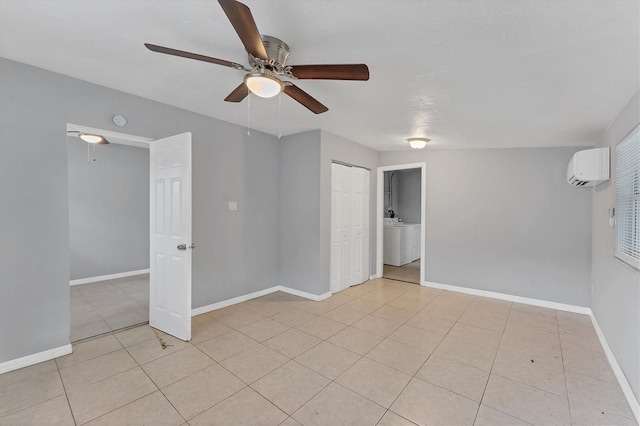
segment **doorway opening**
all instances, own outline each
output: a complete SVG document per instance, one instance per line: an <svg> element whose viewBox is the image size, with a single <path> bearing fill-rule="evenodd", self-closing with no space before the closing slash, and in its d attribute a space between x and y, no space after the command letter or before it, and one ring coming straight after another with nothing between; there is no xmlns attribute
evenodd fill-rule
<svg viewBox="0 0 640 426"><path fill-rule="evenodd" d="M195 247L191 243L191 133L156 140L77 125L67 124L70 267L70 337L72 342L140 324L146 323L184 340L190 340L191 324L191 250L185 249Z"/></svg>
<svg viewBox="0 0 640 426"><path fill-rule="evenodd" d="M73 342L149 321L149 195L149 139L121 134L114 134L103 130L67 124L67 140L70 264L70 337ZM84 134L102 135L108 144L89 143L79 137Z"/></svg>
<svg viewBox="0 0 640 426"><path fill-rule="evenodd" d="M415 163L402 165L382 167L378 168L378 221L377 226L378 232L377 275L386 278L420 284L424 281L425 246L425 163Z"/></svg>

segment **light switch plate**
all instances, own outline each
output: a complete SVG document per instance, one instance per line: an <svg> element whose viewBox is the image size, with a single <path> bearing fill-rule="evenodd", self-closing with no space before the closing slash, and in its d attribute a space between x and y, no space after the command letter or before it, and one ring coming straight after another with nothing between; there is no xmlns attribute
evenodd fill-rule
<svg viewBox="0 0 640 426"><path fill-rule="evenodd" d="M228 210L231 211L237 211L237 202L233 201L230 201L228 205Z"/></svg>

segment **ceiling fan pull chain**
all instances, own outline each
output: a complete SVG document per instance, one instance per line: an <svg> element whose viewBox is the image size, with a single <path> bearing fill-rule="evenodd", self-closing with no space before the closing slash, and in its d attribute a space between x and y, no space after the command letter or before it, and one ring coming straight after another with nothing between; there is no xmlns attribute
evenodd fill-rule
<svg viewBox="0 0 640 426"><path fill-rule="evenodd" d="M87 162L89 163L93 161L94 163L95 161L95 146L96 144L91 143L87 143ZM91 159L91 147L93 147L93 159Z"/></svg>
<svg viewBox="0 0 640 426"><path fill-rule="evenodd" d="M251 95L250 90L249 93L247 97L248 112L247 117L247 135L250 136L250 107L251 101L250 103Z"/></svg>
<svg viewBox="0 0 640 426"><path fill-rule="evenodd" d="M281 139L282 136L281 131L281 106L282 90L278 95L278 139Z"/></svg>

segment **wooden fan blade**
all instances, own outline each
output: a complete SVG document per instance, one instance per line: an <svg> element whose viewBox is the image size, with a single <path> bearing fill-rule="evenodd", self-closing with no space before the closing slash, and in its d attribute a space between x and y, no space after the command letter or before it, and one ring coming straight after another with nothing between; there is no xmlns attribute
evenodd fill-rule
<svg viewBox="0 0 640 426"><path fill-rule="evenodd" d="M286 94L307 108L315 114L319 114L328 111L328 108L322 104L310 95L298 87L290 83L285 86L284 90L285 94Z"/></svg>
<svg viewBox="0 0 640 426"><path fill-rule="evenodd" d="M295 65L291 67L291 72L293 76L299 79L317 79L340 80L354 80L365 81L369 79L369 70L366 64L337 64L335 65Z"/></svg>
<svg viewBox="0 0 640 426"><path fill-rule="evenodd" d="M245 69L242 65L232 62L198 54L184 51L161 46L145 43L145 46L150 50L155 52L197 60L230 67L238 69Z"/></svg>
<svg viewBox="0 0 640 426"><path fill-rule="evenodd" d="M218 0L228 18L241 40L247 52L257 58L268 60L267 53L265 49L259 32L250 10L246 5L234 0Z"/></svg>
<svg viewBox="0 0 640 426"><path fill-rule="evenodd" d="M243 82L230 93L224 100L228 102L241 102L244 98L248 96L249 92L248 88L244 82Z"/></svg>

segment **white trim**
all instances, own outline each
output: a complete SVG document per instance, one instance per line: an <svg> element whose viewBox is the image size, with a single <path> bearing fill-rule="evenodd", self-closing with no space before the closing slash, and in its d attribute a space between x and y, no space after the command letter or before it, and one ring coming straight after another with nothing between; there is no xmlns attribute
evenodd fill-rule
<svg viewBox="0 0 640 426"><path fill-rule="evenodd" d="M315 301L321 301L326 299L331 296L331 292L327 292L323 294L318 295L282 286L276 286L226 300L194 309L192 309L191 316L195 316L226 307L279 291L280 291Z"/></svg>
<svg viewBox="0 0 640 426"><path fill-rule="evenodd" d="M329 291L320 295L317 295L310 293L290 288L282 286L278 286L278 291L281 291L290 294L309 299L315 301L321 301L328 298L333 294Z"/></svg>
<svg viewBox="0 0 640 426"><path fill-rule="evenodd" d="M113 143L147 149L149 148L149 143L155 139L150 138L120 133L102 129L85 126L69 123L66 124L67 132L76 132L94 133L103 136L111 143ZM69 134L69 136L76 136L73 134Z"/></svg>
<svg viewBox="0 0 640 426"><path fill-rule="evenodd" d="M462 293L514 302L542 307L587 315L591 315L591 309L587 307L560 303L525 297L470 288L452 285L436 283L427 281L423 281L422 284L424 286Z"/></svg>
<svg viewBox="0 0 640 426"><path fill-rule="evenodd" d="M640 270L640 260L620 251L614 251L614 256L619 260L623 262L638 270Z"/></svg>
<svg viewBox="0 0 640 426"><path fill-rule="evenodd" d="M65 355L72 353L72 346L69 342L69 344L55 348L7 361L0 363L0 374L6 373L15 370L43 362Z"/></svg>
<svg viewBox="0 0 640 426"><path fill-rule="evenodd" d="M383 228L384 190L384 172L394 170L421 169L421 241L420 271L421 281L425 270L426 244L425 240L426 226L426 162L414 163L377 167L377 201L376 222L377 234L376 277L383 277Z"/></svg>
<svg viewBox="0 0 640 426"><path fill-rule="evenodd" d="M377 272L376 274L370 275L370 278L368 279L372 280L376 279L381 278L381 274L380 276Z"/></svg>
<svg viewBox="0 0 640 426"><path fill-rule="evenodd" d="M597 335L611 367L635 417L637 422L640 423L640 403L636 398L630 385L622 369L618 363L611 349L608 344L602 331L594 315L591 312L590 316Z"/></svg>
<svg viewBox="0 0 640 426"><path fill-rule="evenodd" d="M191 315L195 316L212 311L216 310L233 305L246 301L269 294L273 293L277 291L279 286L275 286L269 288L251 293L215 303L197 308L193 309Z"/></svg>
<svg viewBox="0 0 640 426"><path fill-rule="evenodd" d="M566 304L494 292L452 285L423 281L421 285L455 292L509 301L537 306L564 311L588 315L590 317L598 338L605 353L608 361L631 409L638 423L640 423L640 403L636 398L630 385L607 342L603 333L591 309L587 307Z"/></svg>
<svg viewBox="0 0 640 426"><path fill-rule="evenodd" d="M146 274L150 273L150 269L141 269L143 270L138 270L119 273L105 275L80 279L70 280L69 285L71 286L80 285L102 281L110 280L128 277Z"/></svg>

